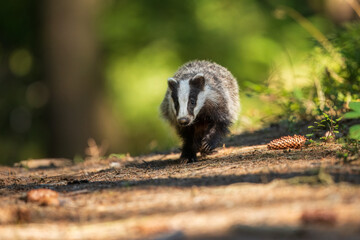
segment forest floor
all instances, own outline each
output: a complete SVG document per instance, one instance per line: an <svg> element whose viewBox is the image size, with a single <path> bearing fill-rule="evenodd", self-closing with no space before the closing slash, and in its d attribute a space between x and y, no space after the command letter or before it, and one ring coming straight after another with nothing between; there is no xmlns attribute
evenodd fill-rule
<svg viewBox="0 0 360 240"><path fill-rule="evenodd" d="M220 148L216 154L199 159L198 163L188 164L178 161L179 153L153 154L144 156L88 160L84 162L61 167L37 168L29 164L27 167L0 167L0 239L161 239L165 240L192 239L360 239L360 163L343 164L336 156L342 145L332 143L314 144L299 150L268 150L265 144L276 137L282 136L284 132L270 128L262 131L233 136L228 139L225 147ZM55 201L39 203L27 201L27 193L31 190L40 188L52 189L60 194Z"/></svg>

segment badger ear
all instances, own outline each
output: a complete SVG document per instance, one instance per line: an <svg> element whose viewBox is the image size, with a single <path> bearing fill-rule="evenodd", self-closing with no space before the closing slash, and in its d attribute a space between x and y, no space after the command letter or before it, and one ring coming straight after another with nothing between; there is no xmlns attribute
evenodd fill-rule
<svg viewBox="0 0 360 240"><path fill-rule="evenodd" d="M169 89L171 89L173 91L177 88L178 84L177 80L173 78L168 78L168 85Z"/></svg>
<svg viewBox="0 0 360 240"><path fill-rule="evenodd" d="M203 74L201 73L199 73L193 77L190 81L190 85L197 88L201 90L203 90L205 85L205 78Z"/></svg>

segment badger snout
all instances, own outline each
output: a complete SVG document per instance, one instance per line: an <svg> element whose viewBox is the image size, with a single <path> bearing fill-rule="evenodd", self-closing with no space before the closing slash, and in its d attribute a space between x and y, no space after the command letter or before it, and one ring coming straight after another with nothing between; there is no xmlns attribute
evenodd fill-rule
<svg viewBox="0 0 360 240"><path fill-rule="evenodd" d="M186 117L182 117L178 119L178 122L180 126L185 126L189 125L190 121L190 118Z"/></svg>

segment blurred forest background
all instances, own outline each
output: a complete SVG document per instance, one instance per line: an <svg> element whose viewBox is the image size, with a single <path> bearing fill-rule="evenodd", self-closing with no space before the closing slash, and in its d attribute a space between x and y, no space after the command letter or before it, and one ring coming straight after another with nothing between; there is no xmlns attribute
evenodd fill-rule
<svg viewBox="0 0 360 240"><path fill-rule="evenodd" d="M166 80L185 62L195 59L212 60L228 68L238 80L241 90L242 112L239 122L233 128L234 132L254 130L280 120L288 122L313 119L321 111L332 111L335 115L343 109L349 101L359 98L360 86L359 68L360 62L360 51L359 2L354 0L309 0L305 1L273 0L167 0L50 0L38 1L13 0L0 2L0 164L10 164L16 161L33 158L54 157L83 158L86 148L95 144L92 139L100 146L99 153L86 152L86 154L97 154L122 153L139 154L167 150L178 145L178 140L171 128L160 118L158 108L167 87Z"/></svg>

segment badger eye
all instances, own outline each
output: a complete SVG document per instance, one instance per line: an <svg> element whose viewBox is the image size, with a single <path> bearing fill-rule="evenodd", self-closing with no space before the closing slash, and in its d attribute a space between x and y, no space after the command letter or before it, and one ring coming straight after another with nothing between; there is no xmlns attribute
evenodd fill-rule
<svg viewBox="0 0 360 240"><path fill-rule="evenodd" d="M194 99L190 99L190 103L191 105L195 105L195 100Z"/></svg>

